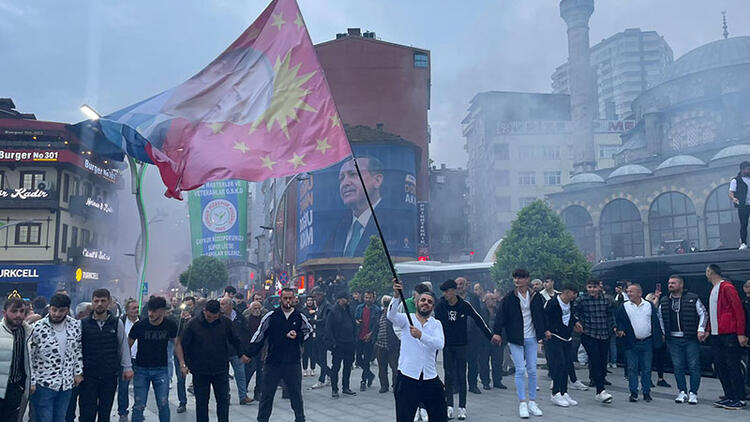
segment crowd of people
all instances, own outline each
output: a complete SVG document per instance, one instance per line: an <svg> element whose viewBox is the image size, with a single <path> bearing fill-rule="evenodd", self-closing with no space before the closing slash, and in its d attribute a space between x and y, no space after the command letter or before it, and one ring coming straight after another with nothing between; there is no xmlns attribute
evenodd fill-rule
<svg viewBox="0 0 750 422"><path fill-rule="evenodd" d="M668 279L668 294L662 296L660 288L645 297L639 283L620 281L611 295L604 292L600 280L587 280L583 293L574 285L555 286L554 276L531 280L527 270L513 271L513 290L501 296L497 290L487 291L461 277L441 283L437 292L429 282L418 284L406 298L403 285L394 279L394 295L378 297L374 291L350 292L342 279L322 283L302 299L290 288L281 289L278 307L269 306L260 293L249 300L230 285L219 298L151 296L140 313L137 300L128 299L120 311L107 289L95 289L90 300L71 309L71 298L63 291L30 303L14 295L5 300L0 341L0 421L22 421L26 412L34 422L91 421L107 421L116 401L120 421L143 422L149 391L152 387L160 422L170 421L169 391L174 378L178 400L177 413L185 413L189 394L194 394L196 421L229 421L230 382L235 382L239 405L258 404L258 422L269 421L278 386L289 400L297 422L305 420L301 378L319 376L310 389L330 388L332 399L358 395L351 383L352 367L360 367L359 392L369 390L378 379L379 393L393 392L398 422L460 420L468 419L468 393L508 388L503 384L506 348L511 358L520 418L544 415L536 397L541 389L537 373L540 346L551 378L550 403L565 408L580 404L568 391L594 389L594 400L605 405L614 402L606 379L621 355L630 392L628 400L651 402L652 370L658 373L657 385L670 387L663 377L664 364L671 360L677 385L675 403L697 404L701 377L700 344L705 342L712 347L716 372L725 394L713 404L726 409L743 409L747 379L742 379L740 364L747 347L750 312L750 281L744 285L744 303L733 284L723 278L719 266L709 265L705 277L713 285L707 304L686 289L683 278L675 274ZM588 365L589 385L576 378L575 362ZM216 417L209 417L211 389L216 403ZM438 356L442 359L443 379L437 373Z"/></svg>

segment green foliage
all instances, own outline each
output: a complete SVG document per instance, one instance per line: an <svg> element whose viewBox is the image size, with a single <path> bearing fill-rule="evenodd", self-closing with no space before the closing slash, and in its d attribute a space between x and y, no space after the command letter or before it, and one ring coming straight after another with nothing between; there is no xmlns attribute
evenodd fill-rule
<svg viewBox="0 0 750 422"><path fill-rule="evenodd" d="M542 200L537 200L520 211L496 252L496 261L491 270L492 277L502 291L507 292L513 288L511 275L514 269L523 268L529 271L532 278L541 278L547 275L555 275L558 289L562 284L570 283L582 288L590 274L591 265L578 249L571 234L567 231L561 218L547 205Z"/></svg>
<svg viewBox="0 0 750 422"><path fill-rule="evenodd" d="M379 296L392 291L392 274L381 242L379 238L375 236L371 236L369 245L365 251L363 264L353 278L349 283L349 289L352 291L359 290L363 291L372 290Z"/></svg>
<svg viewBox="0 0 750 422"><path fill-rule="evenodd" d="M203 289L210 291L218 290L226 286L228 282L229 276L226 266L224 262L214 257L206 256L201 256L194 259L192 263L188 266L187 270L180 274L179 278L179 282L189 290L196 291Z"/></svg>

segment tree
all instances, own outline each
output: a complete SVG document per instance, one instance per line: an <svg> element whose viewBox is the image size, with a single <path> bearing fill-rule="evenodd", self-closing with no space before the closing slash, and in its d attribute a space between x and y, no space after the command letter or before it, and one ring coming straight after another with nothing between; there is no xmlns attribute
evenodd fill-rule
<svg viewBox="0 0 750 422"><path fill-rule="evenodd" d="M371 290L375 292L377 296L385 294L392 290L392 275L382 243L379 238L375 236L371 236L369 245L365 251L363 264L353 278L349 283L350 290L357 290L366 291Z"/></svg>
<svg viewBox="0 0 750 422"><path fill-rule="evenodd" d="M214 257L206 256L201 256L194 259L192 263L188 266L187 270L180 274L179 278L179 282L189 290L197 291L203 289L210 291L221 289L227 285L229 277L227 269L224 262Z"/></svg>
<svg viewBox="0 0 750 422"><path fill-rule="evenodd" d="M581 288L590 274L590 264L578 249L571 234L567 231L561 218L547 205L542 200L537 200L520 211L496 252L496 261L491 270L492 277L502 291L507 292L513 288L511 275L514 269L521 268L528 270L533 278L541 278L547 275L554 275L558 289L562 284L569 283Z"/></svg>

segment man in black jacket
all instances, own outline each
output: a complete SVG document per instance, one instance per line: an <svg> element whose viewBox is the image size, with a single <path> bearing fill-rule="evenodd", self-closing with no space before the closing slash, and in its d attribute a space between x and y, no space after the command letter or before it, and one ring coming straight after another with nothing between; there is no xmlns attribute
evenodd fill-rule
<svg viewBox="0 0 750 422"><path fill-rule="evenodd" d="M500 389L508 389L502 382L503 374L502 368L504 359L502 345L498 347L488 342L483 342L479 352L479 371L484 390L489 390L493 388ZM490 322L493 327L497 311L498 299L496 294L491 292L484 293L484 298L479 310L478 310L485 321Z"/></svg>
<svg viewBox="0 0 750 422"><path fill-rule="evenodd" d="M466 419L467 363L467 353L466 348L468 340L467 318L472 318L477 326L486 337L487 341L492 337L492 333L485 322L470 303L460 297L457 292L457 285L455 280L447 280L439 287L443 294L443 298L435 309L435 318L441 322L444 333L445 343L443 350L443 363L445 374L445 391L447 406L447 419L453 419L453 400L454 388L459 395L459 403L457 417L460 421Z"/></svg>
<svg viewBox="0 0 750 422"><path fill-rule="evenodd" d="M304 315L294 308L295 291L290 288L285 288L281 290L280 306L265 315L262 320L260 326L251 339L250 348L250 354L255 360L267 340L268 350L263 371L263 390L257 416L257 422L268 422L272 412L274 398L279 382L283 379L288 391L291 406L295 414L295 422L304 422L305 418L301 388L301 350L302 344L310 335L312 328Z"/></svg>
<svg viewBox="0 0 750 422"><path fill-rule="evenodd" d="M740 250L747 249L748 219L750 216L750 195L748 195L748 184L750 184L750 162L744 160L740 165L740 171L736 177L731 180L729 190L729 196L733 203L738 209L738 214L740 222Z"/></svg>
<svg viewBox="0 0 750 422"><path fill-rule="evenodd" d="M545 326L543 311L544 299L541 294L534 294L529 287L530 276L526 269L515 269L512 275L516 288L504 297L497 312L492 340L493 344L500 344L502 340L501 333L504 328L515 369L515 381L519 404L519 417L528 418L530 414L537 416L544 415L535 402L537 381L537 344L544 338ZM526 393L526 376L528 376L528 397Z"/></svg>
<svg viewBox="0 0 750 422"><path fill-rule="evenodd" d="M561 407L567 407L577 405L576 401L571 398L567 391L568 381L568 369L573 360L572 339L573 328L577 322L571 311L572 304L577 294L576 287L565 285L559 294L554 294L545 305L544 312L546 329L545 336L545 349L551 376L553 380L552 395L552 403Z"/></svg>
<svg viewBox="0 0 750 422"><path fill-rule="evenodd" d="M316 350L316 362L321 369L318 381L309 388L314 389L318 389L326 386L326 377L330 378L331 369L328 365L328 349L330 346L327 334L326 322L330 311L330 305L326 297L325 291L320 287L315 287L312 293L317 309L315 316L312 320L309 320L315 334Z"/></svg>
<svg viewBox="0 0 750 422"><path fill-rule="evenodd" d="M236 334L229 319L221 315L219 300L208 300L205 305L203 312L195 318L191 319L185 328L181 341L185 360L187 367L183 368L183 374L187 373L188 367L193 376L194 393L196 402L196 422L208 422L208 405L212 386L217 402L217 421L222 422L229 422L229 362L231 355L230 344L238 351L245 351L247 347ZM243 363L250 362L247 353L243 353L242 359Z"/></svg>
<svg viewBox="0 0 750 422"><path fill-rule="evenodd" d="M351 368L354 360L357 325L355 320L354 313L349 305L347 291L342 290L336 293L337 304L329 312L326 324L329 341L332 347L333 359L331 372L330 372L332 392L332 398L339 398L338 387L338 374L343 362L342 379L342 393L348 395L356 395L356 393L350 389L350 382Z"/></svg>
<svg viewBox="0 0 750 422"><path fill-rule="evenodd" d="M231 321L231 326L235 334L240 340L244 348L249 344L249 335L245 318L242 314L233 308L234 303L231 297L226 295L220 299L220 306L223 316ZM248 405L254 401L247 396L247 386L245 364L240 360L241 350L235 348L233 344L228 344L229 349L230 361L238 391L239 401L240 405Z"/></svg>
<svg viewBox="0 0 750 422"><path fill-rule="evenodd" d="M635 282L626 289L629 300L618 308L615 315L617 336L624 339L623 346L627 356L629 388L630 392L629 402L634 402L638 401L638 377L640 374L644 402L652 401L650 394L653 350L661 347L663 343L662 332L660 328L657 311L652 303L643 299L641 286Z"/></svg>

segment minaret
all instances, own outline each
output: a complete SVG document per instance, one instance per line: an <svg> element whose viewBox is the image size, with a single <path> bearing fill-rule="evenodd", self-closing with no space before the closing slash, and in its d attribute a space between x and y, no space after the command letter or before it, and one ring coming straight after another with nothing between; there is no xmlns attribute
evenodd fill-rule
<svg viewBox="0 0 750 422"><path fill-rule="evenodd" d="M593 171L596 167L593 121L598 118L598 104L596 86L596 78L590 63L589 31L588 22L594 10L594 0L560 0L560 14L567 24L568 46L568 74L571 108L572 131L574 158L574 173Z"/></svg>

